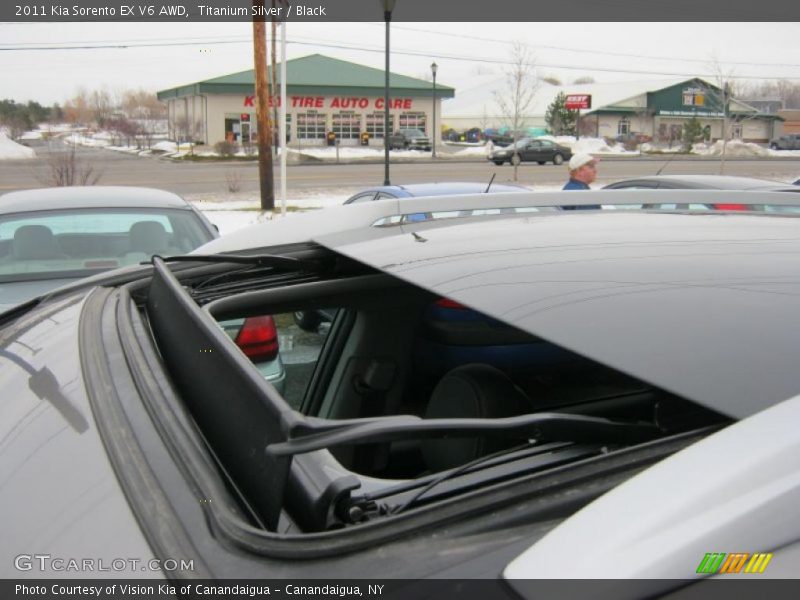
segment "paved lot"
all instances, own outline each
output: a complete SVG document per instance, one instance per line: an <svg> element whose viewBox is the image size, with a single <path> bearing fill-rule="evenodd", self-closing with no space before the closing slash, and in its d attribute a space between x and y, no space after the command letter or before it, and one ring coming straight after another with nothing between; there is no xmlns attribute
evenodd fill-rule
<svg viewBox="0 0 800 600"><path fill-rule="evenodd" d="M255 162L178 162L154 158L144 158L106 150L79 148L78 157L102 174L99 184L150 186L165 189L183 195L215 193L226 193L228 177L238 178L243 193L258 190L257 166ZM511 182L513 168L507 165L498 166L480 158L469 161L457 162L450 160L390 164L391 183L408 183L438 181L489 181L494 173L496 183ZM287 170L287 187L290 192L307 192L315 189L356 188L382 184L384 179L383 163L355 164L322 164L290 166ZM601 161L597 186L624 178L655 174L661 169L662 174L719 174L719 159L672 157L605 158ZM36 148L41 157L35 160L0 160L0 192L48 185L48 150ZM730 159L726 161L725 174L748 176L787 181L800 177L800 160L795 158L749 159ZM519 183L530 186L554 186L566 180L565 166L525 164L519 168ZM276 186L280 184L279 171L276 167Z"/></svg>

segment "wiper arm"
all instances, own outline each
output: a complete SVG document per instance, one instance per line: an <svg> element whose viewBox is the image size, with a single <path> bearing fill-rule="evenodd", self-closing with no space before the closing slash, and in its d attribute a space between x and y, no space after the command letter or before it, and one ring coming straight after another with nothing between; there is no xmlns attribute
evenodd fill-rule
<svg viewBox="0 0 800 600"><path fill-rule="evenodd" d="M598 417L557 413L538 413L512 417L493 419L425 419L409 415L365 419L329 420L310 417L298 417L285 424L286 441L269 444L266 448L267 453L273 456L285 456L301 454L338 445L436 437L462 437L482 435L518 436L544 441L603 442L632 443L646 441L659 436L661 432L656 426L649 423L619 421Z"/></svg>

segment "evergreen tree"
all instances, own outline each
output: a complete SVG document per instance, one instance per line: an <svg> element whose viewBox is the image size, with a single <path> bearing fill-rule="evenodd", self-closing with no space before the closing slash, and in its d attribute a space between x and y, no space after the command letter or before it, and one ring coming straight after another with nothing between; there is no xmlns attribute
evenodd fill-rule
<svg viewBox="0 0 800 600"><path fill-rule="evenodd" d="M704 136L703 127L699 119L695 115L683 123L683 133L682 137L684 150L688 152L692 150L692 145L696 142L702 140Z"/></svg>
<svg viewBox="0 0 800 600"><path fill-rule="evenodd" d="M576 129L577 111L565 108L566 98L566 93L560 92L546 110L545 120L552 135L576 135Z"/></svg>

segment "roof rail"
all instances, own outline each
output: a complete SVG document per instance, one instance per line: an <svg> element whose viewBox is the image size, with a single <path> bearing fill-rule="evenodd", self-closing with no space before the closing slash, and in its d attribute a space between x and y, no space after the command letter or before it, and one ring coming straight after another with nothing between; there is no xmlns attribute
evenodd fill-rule
<svg viewBox="0 0 800 600"><path fill-rule="evenodd" d="M502 209L518 212L522 209L559 209L566 206L640 206L644 204L731 204L783 206L800 206L800 195L782 192L709 190L650 190L629 189L625 190L600 190L583 193L571 191L514 193L472 194L382 200L334 207L294 214L284 219L276 219L239 230L235 234L217 239L194 251L201 254L242 251L268 245L272 246L308 242L319 237L347 232L351 235L361 229L368 238L370 229L392 225L400 225L411 228L432 226L429 219L416 224L410 216L424 213Z"/></svg>

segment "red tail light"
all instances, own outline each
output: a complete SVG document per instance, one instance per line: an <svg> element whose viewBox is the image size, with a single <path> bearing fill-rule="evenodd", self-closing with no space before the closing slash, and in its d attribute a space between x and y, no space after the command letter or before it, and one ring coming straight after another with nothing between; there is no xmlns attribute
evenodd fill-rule
<svg viewBox="0 0 800 600"><path fill-rule="evenodd" d="M269 316L247 317L236 338L235 342L244 353L253 361L264 361L273 360L277 357L279 349L277 330L273 318Z"/></svg>
<svg viewBox="0 0 800 600"><path fill-rule="evenodd" d="M743 211L747 210L747 205L743 204L728 204L722 203L724 204L715 204L715 209L720 210Z"/></svg>
<svg viewBox="0 0 800 600"><path fill-rule="evenodd" d="M436 306L441 308L456 309L461 309L463 310L467 308L463 305L455 301L448 298L440 298L435 302Z"/></svg>

